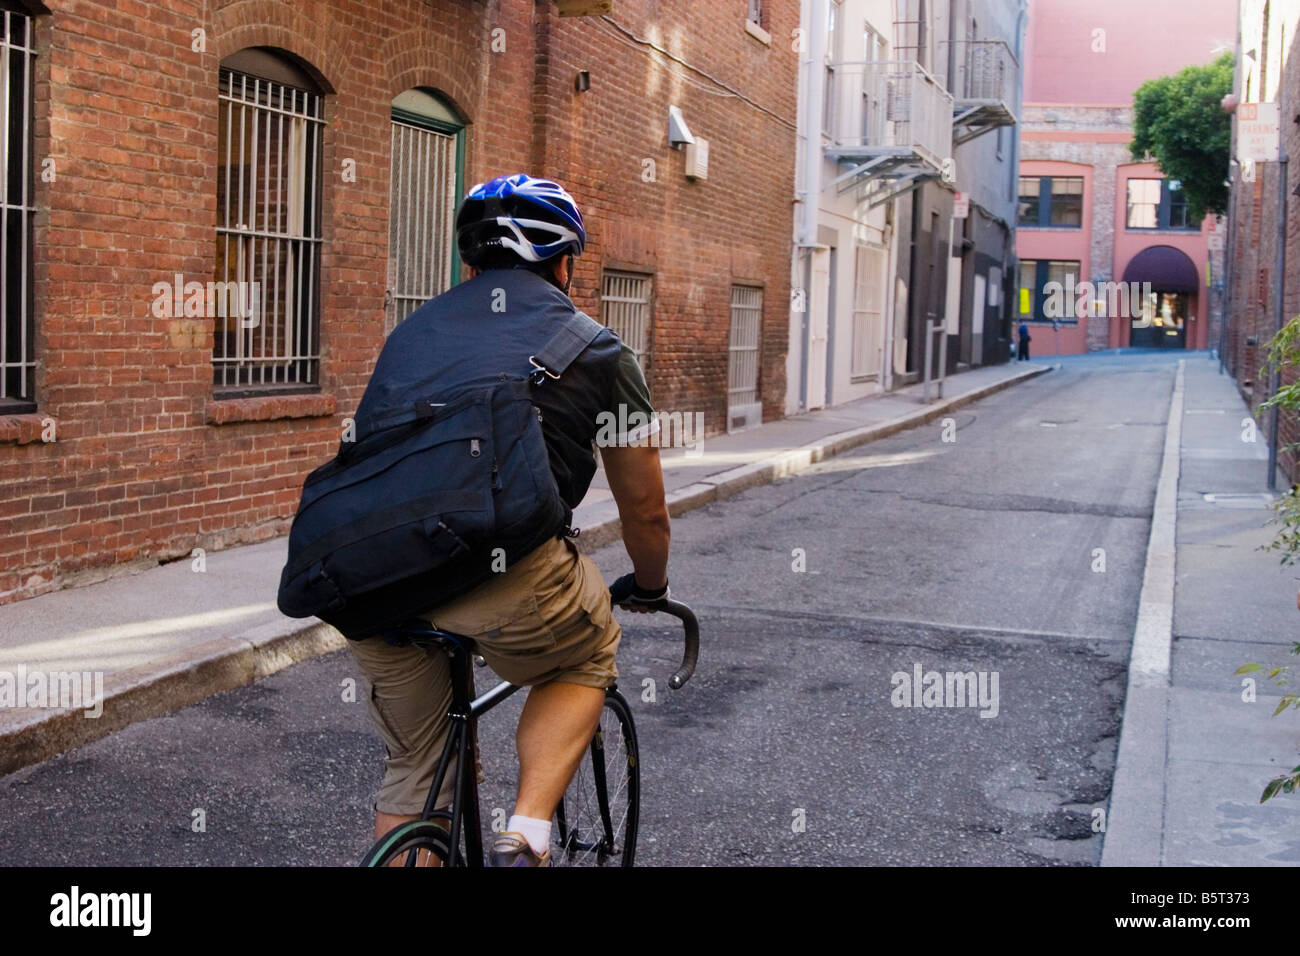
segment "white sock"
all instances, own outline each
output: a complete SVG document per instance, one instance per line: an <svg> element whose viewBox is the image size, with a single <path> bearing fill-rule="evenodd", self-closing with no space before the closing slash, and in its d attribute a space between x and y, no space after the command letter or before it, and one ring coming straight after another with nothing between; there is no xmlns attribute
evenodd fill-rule
<svg viewBox="0 0 1300 956"><path fill-rule="evenodd" d="M509 819L506 830L519 833L525 837L533 851L540 856L548 850L552 823L548 820L542 820L516 815L512 815Z"/></svg>

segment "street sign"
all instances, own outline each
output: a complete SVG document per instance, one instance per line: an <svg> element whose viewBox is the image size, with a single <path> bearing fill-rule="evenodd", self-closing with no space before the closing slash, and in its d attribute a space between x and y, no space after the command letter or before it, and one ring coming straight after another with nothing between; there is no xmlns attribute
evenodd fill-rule
<svg viewBox="0 0 1300 956"><path fill-rule="evenodd" d="M1250 162L1277 162L1279 158L1279 141L1280 111L1278 103L1249 103L1238 106L1238 160L1243 163Z"/></svg>
<svg viewBox="0 0 1300 956"><path fill-rule="evenodd" d="M958 219L965 219L969 217L970 203L970 195L966 193L957 192L954 199L953 218Z"/></svg>

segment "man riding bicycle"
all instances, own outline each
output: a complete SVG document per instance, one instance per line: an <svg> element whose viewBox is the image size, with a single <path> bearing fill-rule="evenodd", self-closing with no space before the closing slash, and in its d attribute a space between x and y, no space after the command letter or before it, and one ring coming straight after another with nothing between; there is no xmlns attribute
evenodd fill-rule
<svg viewBox="0 0 1300 956"><path fill-rule="evenodd" d="M620 515L624 543L635 570L607 589L595 564L563 536L552 538L484 583L423 615L435 628L471 637L488 664L505 680L530 687L515 737L521 772L513 816L493 844L489 862L496 867L548 865L551 818L597 726L605 693L616 677L615 655L622 632L611 611L611 595L621 605L649 604L666 596L670 530L658 448L645 440L658 429L644 377L634 355L610 329L603 329L559 378L547 382L534 393L552 472L565 505L575 509L586 493L596 470L595 445L599 419L648 422L601 448L601 460ZM568 295L575 259L585 249L586 235L578 205L560 184L519 174L476 185L465 197L455 221L459 251L474 277L425 303L398 326L386 342L356 417L392 398L383 391L388 369L420 361L442 394L516 374L576 310ZM450 669L444 652L391 644L379 637L348 643L372 688L369 710L387 748L384 779L375 801L375 838L421 814L449 728ZM450 807L455 776L454 758L436 806Z"/></svg>

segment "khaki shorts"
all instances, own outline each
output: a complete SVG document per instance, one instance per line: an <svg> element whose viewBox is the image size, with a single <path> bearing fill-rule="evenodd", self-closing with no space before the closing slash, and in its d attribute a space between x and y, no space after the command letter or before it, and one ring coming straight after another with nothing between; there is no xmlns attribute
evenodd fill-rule
<svg viewBox="0 0 1300 956"><path fill-rule="evenodd" d="M622 632L612 614L608 592L598 568L567 539L551 539L493 579L423 616L439 629L473 638L489 666L505 681L529 686L557 680L604 689L617 678L615 655ZM451 703L450 666L443 650L392 646L379 637L348 644L370 685L369 712L387 748L384 779L375 802L376 811L397 815L415 815L422 812L450 728L447 713ZM456 761L454 756L436 806L451 806Z"/></svg>

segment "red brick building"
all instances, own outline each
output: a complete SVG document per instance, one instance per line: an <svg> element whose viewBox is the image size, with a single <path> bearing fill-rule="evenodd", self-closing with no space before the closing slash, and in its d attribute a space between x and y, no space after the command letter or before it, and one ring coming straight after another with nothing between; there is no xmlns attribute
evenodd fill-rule
<svg viewBox="0 0 1300 956"><path fill-rule="evenodd" d="M1229 313L1222 345L1222 360L1253 410L1272 395L1272 382L1265 365L1268 346L1278 327L1300 313L1300 168L1300 131L1295 104L1300 101L1300 0L1243 0L1240 9L1237 65L1233 95L1235 100L1226 104L1233 112L1233 161L1228 174L1231 190L1227 277ZM1271 160L1251 158L1249 145L1243 142L1243 123L1258 118L1262 106L1272 104L1280 116L1278 144L1290 160L1284 168L1275 153ZM1292 412L1279 415L1278 460L1285 475L1293 482L1300 481L1300 462L1289 446L1300 441L1300 423ZM1272 443L1271 414L1261 416L1261 441ZM1277 264L1280 224L1285 235L1280 288ZM1298 374L1294 368L1284 371L1282 385L1294 384Z"/></svg>
<svg viewBox="0 0 1300 956"><path fill-rule="evenodd" d="M564 181L584 209L591 238L573 287L578 306L619 330L642 353L656 404L666 410L703 411L708 431L726 430L730 402L760 402L765 418L779 417L785 388L797 63L789 38L799 22L797 1L615 0L608 13L582 16L601 4L523 0L209 0L0 0L0 50L10 70L0 95L5 140L0 357L0 603L95 579L109 572L279 535L287 530L304 474L332 455L391 325L461 275L450 232L455 203L470 184L501 172L526 171ZM695 139L710 141L706 176L686 177L686 152L669 145L669 109L675 106Z"/></svg>

